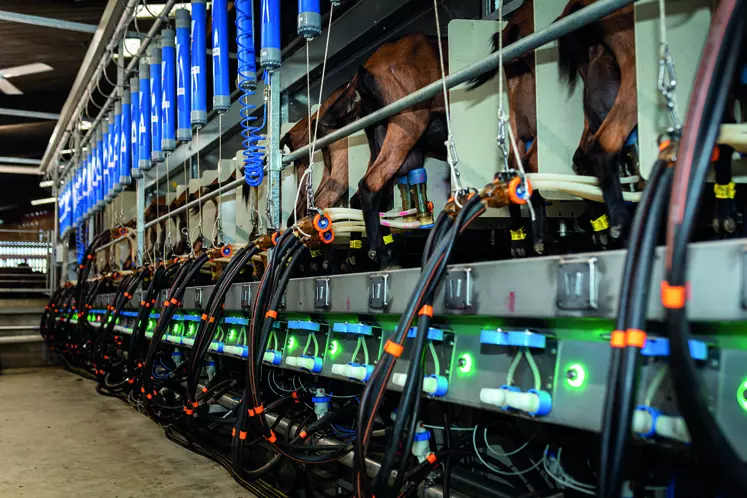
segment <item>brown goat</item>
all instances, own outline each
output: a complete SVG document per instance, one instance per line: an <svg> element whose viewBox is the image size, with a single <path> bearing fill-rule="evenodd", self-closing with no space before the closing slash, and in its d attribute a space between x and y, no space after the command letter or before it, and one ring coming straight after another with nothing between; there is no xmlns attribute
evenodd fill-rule
<svg viewBox="0 0 747 498"><path fill-rule="evenodd" d="M525 170L530 173L536 173L538 168L537 118L536 107L536 70L533 52L503 64L504 68L509 109L509 122L518 147ZM500 36L504 47L534 33L534 13L533 2L526 1L512 14L503 30L493 35L492 44L494 53L499 49ZM530 201L534 210L536 218L532 227L533 249L539 254L544 253L546 240L550 238L544 201L539 192L534 191ZM512 234L511 253L513 257L522 257L526 255L525 240L519 237L525 232L520 206L512 204L508 207L511 215L511 230ZM479 87L498 74L498 69L485 73L469 82L468 88L473 89ZM514 150L509 150L509 165L515 165Z"/></svg>
<svg viewBox="0 0 747 498"><path fill-rule="evenodd" d="M573 32L559 40L560 69L572 90L579 73L584 83L584 104L585 126L578 149L574 155L574 171L580 174L592 174L598 178L609 217L609 235L615 239L620 238L627 227L630 217L623 199L619 173L622 151L637 125L637 102L634 15L632 6L628 6L598 21ZM563 11L561 18L571 14L590 4L595 0L571 0Z"/></svg>

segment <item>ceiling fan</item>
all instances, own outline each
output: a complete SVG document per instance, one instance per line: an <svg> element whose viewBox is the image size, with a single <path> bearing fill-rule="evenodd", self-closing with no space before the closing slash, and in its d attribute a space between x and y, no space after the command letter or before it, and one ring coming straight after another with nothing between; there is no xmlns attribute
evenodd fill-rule
<svg viewBox="0 0 747 498"><path fill-rule="evenodd" d="M53 68L44 63L32 63L24 65L3 69L0 69L0 92L9 95L20 95L24 93L9 81L10 78L44 72L53 70Z"/></svg>

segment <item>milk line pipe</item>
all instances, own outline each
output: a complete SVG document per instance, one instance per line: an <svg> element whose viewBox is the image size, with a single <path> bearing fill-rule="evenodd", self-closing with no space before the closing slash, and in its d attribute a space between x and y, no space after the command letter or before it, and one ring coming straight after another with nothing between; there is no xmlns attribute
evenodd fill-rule
<svg viewBox="0 0 747 498"><path fill-rule="evenodd" d="M146 36L141 39L141 45L126 67L124 73L125 80L131 75L138 65L140 58L144 57L150 43L159 33L164 18L168 16L171 10L180 0L166 0L162 15L156 18L153 25ZM91 128L82 139L79 146L82 148L94 137L90 131L95 129L97 124L106 117L106 113L118 96L118 90L116 87L109 96L92 123ZM65 142L64 138L56 146L56 150L53 155L55 157L59 155L59 151ZM64 177L67 172L74 163L70 162L60 177ZM42 170L46 171L49 159L42 161ZM76 116L80 114L79 110L82 108L83 99L81 99L81 103L74 114ZM92 81L96 80L95 76ZM94 82L91 86L95 86Z"/></svg>
<svg viewBox="0 0 747 498"><path fill-rule="evenodd" d="M449 90L490 70L497 68L502 54L495 52L482 60L474 63L459 71L448 75L443 81L439 79L401 99L390 104L316 141L316 149L321 149L328 145L378 123L414 105L435 97L443 91L443 83ZM580 28L598 20L636 1L634 0L600 0L568 16L551 24L545 28L527 36L504 48L502 56L505 64L513 60L562 37ZM282 157L284 169L296 160L308 156L310 144Z"/></svg>

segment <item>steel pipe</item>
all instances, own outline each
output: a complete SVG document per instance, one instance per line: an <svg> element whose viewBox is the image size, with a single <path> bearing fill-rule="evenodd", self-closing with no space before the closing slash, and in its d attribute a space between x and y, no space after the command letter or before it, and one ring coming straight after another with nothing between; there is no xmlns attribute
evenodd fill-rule
<svg viewBox="0 0 747 498"><path fill-rule="evenodd" d="M4 21L20 23L50 28L74 31L93 34L97 31L98 27L94 25L43 17L12 12L4 11L0 11L0 21Z"/></svg>
<svg viewBox="0 0 747 498"><path fill-rule="evenodd" d="M0 332L13 331L22 331L39 330L40 326L38 325L13 325L9 326L0 326Z"/></svg>
<svg viewBox="0 0 747 498"><path fill-rule="evenodd" d="M0 115L42 119L49 120L57 120L60 118L60 114L15 109L4 108L0 108Z"/></svg>
<svg viewBox="0 0 747 498"><path fill-rule="evenodd" d="M20 344L40 342L44 341L44 338L40 335L24 335L22 336L14 336L0 337L0 344Z"/></svg>
<svg viewBox="0 0 747 498"><path fill-rule="evenodd" d="M449 89L468 81L488 71L498 67L500 55L497 51L482 60L472 64L461 70L436 81L411 94L360 119L316 141L315 149L319 150L328 145L378 123L414 105L432 98L442 92L444 82ZM505 64L538 48L616 11L632 3L636 0L600 0L552 24L540 31L527 36L503 49L503 60ZM308 156L311 145L307 145L283 157L284 168L296 160Z"/></svg>
<svg viewBox="0 0 747 498"><path fill-rule="evenodd" d="M22 158L0 156L0 163L22 164L33 165L39 165L42 161L38 159Z"/></svg>

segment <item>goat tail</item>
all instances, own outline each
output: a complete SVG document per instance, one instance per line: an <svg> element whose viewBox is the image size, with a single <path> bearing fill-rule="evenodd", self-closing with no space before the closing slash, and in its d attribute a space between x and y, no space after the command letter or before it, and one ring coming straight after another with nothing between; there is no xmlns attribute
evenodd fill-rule
<svg viewBox="0 0 747 498"><path fill-rule="evenodd" d="M467 82L467 90L472 91L478 88L486 83L495 77L498 73L498 68L494 68L472 79ZM499 31L494 34L491 41L492 47L492 53L498 52L499 47L499 37L502 36L502 32Z"/></svg>
<svg viewBox="0 0 747 498"><path fill-rule="evenodd" d="M593 35L594 27L587 26L583 28L576 30L562 37L558 41L559 63L559 70L561 78L565 80L569 88L571 94L575 89L577 81L582 65L588 63L588 54L590 41L589 37ZM581 10L584 6L582 1L574 0L567 5L563 13L560 17L562 18Z"/></svg>

